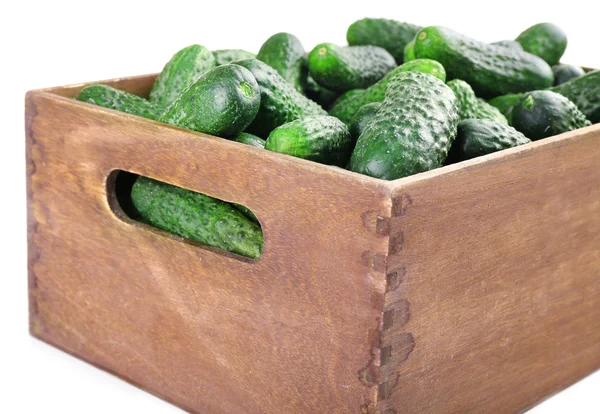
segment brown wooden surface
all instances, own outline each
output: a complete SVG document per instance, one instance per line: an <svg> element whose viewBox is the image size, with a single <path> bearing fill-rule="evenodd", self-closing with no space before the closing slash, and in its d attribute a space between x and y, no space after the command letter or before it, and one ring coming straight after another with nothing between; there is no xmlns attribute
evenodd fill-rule
<svg viewBox="0 0 600 414"><path fill-rule="evenodd" d="M33 92L26 99L31 334L192 412L304 413L351 412L391 414L433 412L519 412L600 367L600 125L411 177L389 182L211 137L71 100L84 84ZM180 239L129 220L112 199L112 171L123 169L248 206L257 214L265 233L264 255L256 262ZM144 96L148 93L155 75L101 82Z"/></svg>
<svg viewBox="0 0 600 414"><path fill-rule="evenodd" d="M519 148L395 182L388 274L403 275L402 280L389 287L386 295L382 353L389 356L382 368L379 407L385 413L431 413L466 412L509 413L522 411L600 367L600 125Z"/></svg>

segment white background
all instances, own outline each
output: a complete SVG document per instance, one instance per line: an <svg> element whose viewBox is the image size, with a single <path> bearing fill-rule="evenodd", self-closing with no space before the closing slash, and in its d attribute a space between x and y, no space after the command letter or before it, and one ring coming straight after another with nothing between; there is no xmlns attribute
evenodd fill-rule
<svg viewBox="0 0 600 414"><path fill-rule="evenodd" d="M25 166L23 100L26 90L124 76L158 72L174 52L192 43L199 43L211 49L241 48L257 52L262 42L275 32L286 31L297 35L308 50L323 40L345 45L345 32L349 24L362 17L387 17L423 25L445 25L485 41L512 39L523 29L537 22L550 21L562 27L568 34L570 44L562 61L600 69L600 56L597 7L591 7L592 1L570 1L558 7L549 2L503 1L499 2L421 1L363 1L360 7L350 7L347 2L336 4L306 1L269 3L256 0L243 2L197 0L189 4L172 0L159 3L104 0L100 2L30 1L5 2L0 11L1 130L0 163L1 180L0 201L0 333L0 412L7 413L151 413L176 413L181 411L113 377L29 337L27 332ZM536 414L567 413L600 413L600 373L597 373L531 410Z"/></svg>

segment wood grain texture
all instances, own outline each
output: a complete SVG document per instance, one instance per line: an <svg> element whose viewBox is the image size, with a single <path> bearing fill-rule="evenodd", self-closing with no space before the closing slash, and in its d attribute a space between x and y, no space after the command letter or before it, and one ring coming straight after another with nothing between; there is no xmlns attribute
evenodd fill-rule
<svg viewBox="0 0 600 414"><path fill-rule="evenodd" d="M387 182L71 100L85 84L29 92L26 103L30 325L33 335L194 413L374 413L521 412L600 367L600 125L398 180ZM115 170L130 171L249 207L257 214L265 234L264 256L255 261L176 237L128 219L113 197ZM155 75L100 82L144 96L149 92Z"/></svg>
<svg viewBox="0 0 600 414"><path fill-rule="evenodd" d="M600 367L600 125L598 125L519 148L395 182L390 233L390 253L388 259L388 285L384 307L384 328L381 341L383 354L379 406L383 413L521 412Z"/></svg>
<svg viewBox="0 0 600 414"><path fill-rule="evenodd" d="M208 137L42 92L27 95L29 199L31 334L118 375L194 413L359 412L375 406L377 385L368 376L374 370L385 279L387 240L378 227L379 217L389 216L390 205L387 187L374 179L357 179L354 174L216 138ZM109 177L115 168L130 171L250 207L260 219L265 234L264 255L255 262L208 247L190 243L138 223L111 209Z"/></svg>

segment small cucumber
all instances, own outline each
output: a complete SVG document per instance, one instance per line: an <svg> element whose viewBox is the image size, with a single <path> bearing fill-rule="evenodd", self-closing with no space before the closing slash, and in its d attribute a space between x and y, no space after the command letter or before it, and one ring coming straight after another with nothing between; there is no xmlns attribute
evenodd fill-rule
<svg viewBox="0 0 600 414"><path fill-rule="evenodd" d="M249 145L255 147L264 149L266 141L258 136L245 132L241 132L231 139L237 142Z"/></svg>
<svg viewBox="0 0 600 414"><path fill-rule="evenodd" d="M379 110L360 135L352 155L349 167L352 171L387 180L391 180L429 170L442 166L452 143L456 135L459 118L454 92L441 80L429 74L417 72L403 72L396 75L389 82L382 105Z"/></svg>
<svg viewBox="0 0 600 414"><path fill-rule="evenodd" d="M161 182L140 175L134 183L131 194L133 204L145 222L184 238L200 242L251 258L257 258L262 254L263 236L260 226L252 222L230 204L206 195Z"/></svg>
<svg viewBox="0 0 600 414"><path fill-rule="evenodd" d="M487 102L480 98L477 98L477 105L474 111L473 118L480 119L491 119L503 124L508 125L508 121L504 115L495 107L491 105Z"/></svg>
<svg viewBox="0 0 600 414"><path fill-rule="evenodd" d="M415 44L415 39L413 38L410 42L406 44L404 51L403 62L404 60L404 63L417 59L416 58L414 50Z"/></svg>
<svg viewBox="0 0 600 414"><path fill-rule="evenodd" d="M509 125L512 125L511 119L512 117L512 110L515 105L522 99L523 94L509 94L505 95L502 95L492 99L487 103L497 108L505 117L509 123Z"/></svg>
<svg viewBox="0 0 600 414"><path fill-rule="evenodd" d="M353 141L347 126L336 118L328 116L311 116L284 124L273 130L269 135L265 147L268 150L314 161L342 167L346 165L351 154Z"/></svg>
<svg viewBox="0 0 600 414"><path fill-rule="evenodd" d="M449 79L461 79L469 83L478 96L484 98L489 98L509 93L523 92L535 89L542 89L552 86L554 79L551 68L544 60L531 54L503 46L489 44L475 40L449 29L437 26L431 26L420 31L416 38L415 53L416 58L426 58L439 61L445 67Z"/></svg>
<svg viewBox="0 0 600 414"><path fill-rule="evenodd" d="M369 45L378 46L387 50L394 58L398 64L403 63L404 51L405 45L412 40L421 27L408 23L400 22L395 20L376 18L365 18L355 22L349 26L346 37L349 45Z"/></svg>
<svg viewBox="0 0 600 414"><path fill-rule="evenodd" d="M314 101L318 104L325 109L328 109L339 96L340 94L336 92L331 91L321 86L308 74L306 81L306 85L304 93L308 98Z"/></svg>
<svg viewBox="0 0 600 414"><path fill-rule="evenodd" d="M600 123L600 69L587 73L583 76L575 78L552 88L550 90L558 93L566 97L573 102L586 117L593 123Z"/></svg>
<svg viewBox="0 0 600 414"><path fill-rule="evenodd" d="M503 124L491 119L468 119L461 121L458 125L458 131L456 139L452 145L449 153L447 163L457 162L473 158L531 142L527 137L515 129L507 125Z"/></svg>
<svg viewBox="0 0 600 414"><path fill-rule="evenodd" d="M270 66L256 59L244 59L234 64L243 66L252 72L260 88L260 108L255 119L246 131L262 137L267 137L271 131L279 126L291 121L308 116L327 115L327 112L316 103L310 100L296 90L291 84L286 81Z"/></svg>
<svg viewBox="0 0 600 414"><path fill-rule="evenodd" d="M555 86L562 84L574 78L586 75L581 67L565 64L559 64L552 67L555 79Z"/></svg>
<svg viewBox="0 0 600 414"><path fill-rule="evenodd" d="M535 140L556 135L576 129L591 125L590 121L579 110L575 104L565 97L552 91L545 90L527 93L513 109L512 114L512 125L530 139Z"/></svg>
<svg viewBox="0 0 600 414"><path fill-rule="evenodd" d="M330 43L320 43L309 53L308 62L310 74L318 84L332 91L343 92L354 89L366 88L383 78L386 74L396 67L395 59L385 49L375 46L356 46L340 47Z"/></svg>
<svg viewBox="0 0 600 414"><path fill-rule="evenodd" d="M179 95L188 87L192 84L205 72L215 67L215 59L212 52L200 45L195 44L187 47L177 52L166 65L155 81L149 97L150 102L165 108L176 100Z"/></svg>
<svg viewBox="0 0 600 414"><path fill-rule="evenodd" d="M563 30L555 24L549 23L539 23L523 31L515 40L521 45L525 51L540 57L552 66L558 64L567 47L567 37Z"/></svg>
<svg viewBox="0 0 600 414"><path fill-rule="evenodd" d="M372 102L361 107L356 113L353 118L351 124L350 122L349 130L355 142L368 124L373 118L381 106L381 103L377 102Z"/></svg>
<svg viewBox="0 0 600 414"><path fill-rule="evenodd" d="M255 119L260 107L260 89L252 73L241 66L230 64L217 67L207 72L181 94L173 104L169 106L159 120L163 122L192 130L223 137L231 137L243 131Z"/></svg>
<svg viewBox="0 0 600 414"><path fill-rule="evenodd" d="M84 88L80 91L76 98L77 100L97 105L103 107L135 115L154 120L158 119L163 109L136 95L104 85L99 84L97 85L91 85Z"/></svg>
<svg viewBox="0 0 600 414"><path fill-rule="evenodd" d="M237 60L255 58L256 56L255 54L241 49L223 49L219 50L215 50L212 52L215 58L216 66L219 66L231 63Z"/></svg>
<svg viewBox="0 0 600 414"><path fill-rule="evenodd" d="M469 84L459 79L455 79L446 83L455 94L457 99L457 107L460 120L470 119L475 117L475 113L479 104L475 93Z"/></svg>
<svg viewBox="0 0 600 414"><path fill-rule="evenodd" d="M276 70L282 78L292 84L299 92L303 93L305 85L308 70L306 64L306 53L299 39L295 36L289 33L277 33L265 41L256 56L257 59L267 64Z"/></svg>
<svg viewBox="0 0 600 414"><path fill-rule="evenodd" d="M396 74L404 72L420 72L430 74L445 82L446 78L446 73L443 66L438 62L428 59L417 59L406 63L396 68L377 83L364 90L352 90L343 95L337 100L329 111L330 115L337 117L345 123L349 124L357 111L363 106L372 102L382 102L384 98L384 93L389 82Z"/></svg>

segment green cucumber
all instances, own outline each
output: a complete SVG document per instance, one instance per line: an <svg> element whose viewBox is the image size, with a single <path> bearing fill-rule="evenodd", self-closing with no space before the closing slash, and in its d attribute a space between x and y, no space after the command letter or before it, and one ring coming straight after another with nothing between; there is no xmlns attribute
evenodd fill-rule
<svg viewBox="0 0 600 414"><path fill-rule="evenodd" d="M445 82L446 78L446 73L443 66L438 62L427 59L417 59L406 63L396 68L377 83L364 90L352 90L341 96L337 100L329 111L330 115L337 117L348 125L351 122L354 115L361 107L369 103L383 101L386 88L389 82L396 74L404 72L420 72L430 74Z"/></svg>
<svg viewBox="0 0 600 414"><path fill-rule="evenodd" d="M266 142L265 149L326 164L334 165L342 167L346 165L351 154L353 141L347 126L333 116L310 116L287 123L278 127L271 132Z"/></svg>
<svg viewBox="0 0 600 414"><path fill-rule="evenodd" d="M246 131L264 138L268 136L270 132L279 126L291 121L308 116L327 115L327 112L316 103L310 100L296 90L291 84L286 81L270 66L256 59L236 60L236 64L247 68L255 77L260 89L260 108L256 117Z"/></svg>
<svg viewBox="0 0 600 414"><path fill-rule="evenodd" d="M571 79L571 80L556 86L549 90L556 92L566 97L574 103L578 108L593 123L600 123L600 69L587 73L583 76Z"/></svg>
<svg viewBox="0 0 600 414"><path fill-rule="evenodd" d="M586 75L581 67L565 64L559 64L552 67L555 78L555 86L562 84L572 79L578 77Z"/></svg>
<svg viewBox="0 0 600 414"><path fill-rule="evenodd" d="M336 92L331 91L321 86L309 75L306 80L306 84L305 88L304 93L308 98L314 101L318 104L325 109L327 109L333 104L340 94Z"/></svg>
<svg viewBox="0 0 600 414"><path fill-rule="evenodd" d="M449 79L461 79L469 83L478 96L485 98L490 98L500 95L550 87L553 83L554 79L552 71L549 65L539 57L500 45L494 45L478 41L446 28L437 26L431 26L420 31L416 38L415 53L416 58L427 58L439 61L445 67Z"/></svg>
<svg viewBox="0 0 600 414"><path fill-rule="evenodd" d="M357 111L352 120L350 124L349 129L351 135L355 142L368 124L373 118L381 106L381 103L377 102L373 102L363 106Z"/></svg>
<svg viewBox="0 0 600 414"><path fill-rule="evenodd" d="M260 107L260 89L252 73L241 66L230 64L214 68L204 74L178 97L166 110L159 119L159 121L200 132L225 137L231 137L243 131L255 119Z"/></svg>
<svg viewBox="0 0 600 414"><path fill-rule="evenodd" d="M501 40L503 41L493 42L492 45L495 45L502 46L515 49L519 51L524 51L523 46L522 48L521 44L516 41L510 40Z"/></svg>
<svg viewBox="0 0 600 414"><path fill-rule="evenodd" d="M306 64L306 53L299 39L294 35L287 33L277 33L265 41L256 56L257 59L267 64L276 70L282 78L292 84L299 92L303 93L305 87L307 74L308 70Z"/></svg>
<svg viewBox="0 0 600 414"><path fill-rule="evenodd" d="M256 57L256 54L240 49L222 49L220 50L215 50L212 52L215 58L216 66L219 66L231 63L237 60L246 59L251 59Z"/></svg>
<svg viewBox="0 0 600 414"><path fill-rule="evenodd" d="M391 180L429 170L442 166L452 143L456 135L459 118L454 91L439 79L429 74L417 72L405 72L396 74L389 82L382 105L377 113L361 134L352 155L349 167L352 171L387 180Z"/></svg>
<svg viewBox="0 0 600 414"><path fill-rule="evenodd" d="M158 119L163 109L151 103L147 100L136 95L105 85L97 84L99 85L91 85L84 88L80 91L76 98L77 100L97 105L103 107L135 115L154 120Z"/></svg>
<svg viewBox="0 0 600 414"><path fill-rule="evenodd" d="M231 203L231 207L232 206L239 211L247 218L251 221L255 223L259 224L259 221L255 214L248 208L242 205L234 203Z"/></svg>
<svg viewBox="0 0 600 414"><path fill-rule="evenodd" d="M249 145L255 147L264 149L266 141L258 136L245 132L241 132L231 139L237 142Z"/></svg>
<svg viewBox="0 0 600 414"><path fill-rule="evenodd" d="M475 117L475 113L478 106L478 101L474 91L468 83L459 79L455 79L446 83L448 87L450 87L455 94L457 99L457 107L460 120L470 119Z"/></svg>
<svg viewBox="0 0 600 414"><path fill-rule="evenodd" d="M394 59L385 49L375 46L356 46L340 47L330 43L320 43L309 53L308 62L310 74L318 84L332 91L343 92L354 89L366 88L379 80L397 66Z"/></svg>
<svg viewBox="0 0 600 414"><path fill-rule="evenodd" d="M506 117L495 107L491 105L487 102L480 98L477 98L477 105L474 111L473 118L480 119L492 119L498 122L503 124L508 125L508 121Z"/></svg>
<svg viewBox="0 0 600 414"><path fill-rule="evenodd" d="M521 45L525 51L540 57L552 66L558 64L567 47L567 36L561 28L551 23L539 23L523 31L515 40Z"/></svg>
<svg viewBox="0 0 600 414"><path fill-rule="evenodd" d="M252 222L230 204L206 195L161 182L140 175L134 183L131 194L133 204L145 222L166 231L187 239L197 241L235 253L252 258L259 258L262 252L263 236L260 226Z"/></svg>
<svg viewBox="0 0 600 414"><path fill-rule="evenodd" d="M458 131L456 139L452 145L448 155L448 163L457 162L473 158L531 142L526 136L514 128L491 119L468 119L461 121L458 125Z"/></svg>
<svg viewBox="0 0 600 414"><path fill-rule="evenodd" d="M415 45L415 39L413 38L410 42L406 44L404 51L403 59L404 63L417 59L416 58L414 49Z"/></svg>
<svg viewBox="0 0 600 414"><path fill-rule="evenodd" d="M388 51L394 58L398 64L403 63L405 45L409 43L415 36L422 27L408 23L400 22L395 20L376 18L365 18L355 22L349 26L346 37L349 45L353 46L362 45L369 45L378 46Z"/></svg>
<svg viewBox="0 0 600 414"><path fill-rule="evenodd" d="M567 98L557 93L546 90L541 91L535 91L525 94L519 103L513 108L512 115L512 125L530 139L535 140L556 135L576 129L591 125L590 122L574 103Z"/></svg>
<svg viewBox="0 0 600 414"><path fill-rule="evenodd" d="M187 47L177 52L165 66L155 81L149 96L150 102L165 108L176 100L179 95L199 78L205 72L215 67L215 59L212 52L200 45L195 44Z"/></svg>
<svg viewBox="0 0 600 414"><path fill-rule="evenodd" d="M523 94L508 94L499 96L488 101L489 104L497 108L505 117L511 126L512 111L513 107L522 99Z"/></svg>

